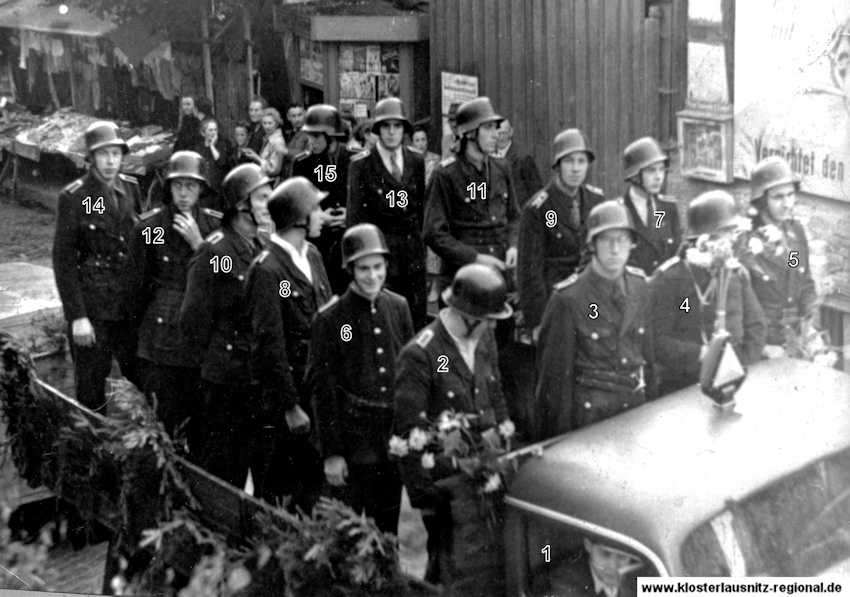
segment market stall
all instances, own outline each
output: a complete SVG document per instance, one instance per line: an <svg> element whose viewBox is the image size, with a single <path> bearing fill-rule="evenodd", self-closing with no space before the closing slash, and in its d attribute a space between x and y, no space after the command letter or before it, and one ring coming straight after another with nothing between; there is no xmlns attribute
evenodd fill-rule
<svg viewBox="0 0 850 597"><path fill-rule="evenodd" d="M11 114L7 122L0 121L0 148L4 153L4 166L0 174L0 185L6 177L11 175L13 191L17 195L19 163L20 158L39 163L44 153L61 155L71 161L75 167L81 170L87 166L83 138L86 127L100 119L78 113L69 108L63 108L50 115L39 117L19 110ZM137 128L121 127L122 137L127 141L130 151L124 161L123 171L128 174L144 177L166 162L172 152L174 134L157 125L148 125Z"/></svg>

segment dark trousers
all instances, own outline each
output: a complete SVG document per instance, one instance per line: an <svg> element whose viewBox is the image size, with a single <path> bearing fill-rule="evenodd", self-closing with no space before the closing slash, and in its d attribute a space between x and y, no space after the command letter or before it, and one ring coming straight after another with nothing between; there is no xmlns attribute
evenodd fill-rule
<svg viewBox="0 0 850 597"><path fill-rule="evenodd" d="M322 460L309 435L296 435L289 432L283 422L277 432L267 471L262 480L262 498L274 503L288 496L290 509L299 508L309 513L318 500L321 493L324 476Z"/></svg>
<svg viewBox="0 0 850 597"><path fill-rule="evenodd" d="M105 405L105 382L111 371L113 358L118 362L122 375L138 386L136 349L138 339L136 327L127 321L90 320L94 330L96 343L89 347L78 346L73 340L72 323L68 324L68 334L74 366L76 397L81 404L93 410L101 410Z"/></svg>
<svg viewBox="0 0 850 597"><path fill-rule="evenodd" d="M204 409L203 395L199 368L183 367L176 367L139 358L139 375L142 389L150 402L156 404L156 413L169 435L173 438L183 437L193 460L199 459L204 433L203 427Z"/></svg>
<svg viewBox="0 0 850 597"><path fill-rule="evenodd" d="M356 464L348 462L348 475L345 486L333 486L327 485L326 494L342 501L350 506L358 513L365 511L367 516L374 518L378 528L383 532L398 535L398 522L401 498L401 483L397 463Z"/></svg>
<svg viewBox="0 0 850 597"><path fill-rule="evenodd" d="M258 405L259 385L225 385L203 380L203 397L205 413L205 437L201 455L200 464L205 470L240 489L244 487L255 443L260 435L262 427Z"/></svg>
<svg viewBox="0 0 850 597"><path fill-rule="evenodd" d="M516 326L513 318L498 322L495 332L498 352L498 360L503 392L510 417L516 427L519 439L528 440L534 436L537 428L534 392L535 388L535 347L515 341Z"/></svg>

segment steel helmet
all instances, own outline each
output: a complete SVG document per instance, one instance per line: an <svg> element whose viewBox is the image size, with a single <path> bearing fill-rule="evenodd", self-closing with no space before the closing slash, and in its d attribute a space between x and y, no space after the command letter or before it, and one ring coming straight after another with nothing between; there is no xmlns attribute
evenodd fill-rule
<svg viewBox="0 0 850 597"><path fill-rule="evenodd" d="M505 119L496 113L488 97L480 97L461 104L458 109L456 118L457 130L458 135L463 135L466 133L477 130L480 126L489 122L494 122L499 123Z"/></svg>
<svg viewBox="0 0 850 597"><path fill-rule="evenodd" d="M129 153L129 148L127 144L120 135L118 126L114 123L109 121L99 121L91 124L85 131L84 138L87 153L90 155L98 149L109 146L119 146L124 154Z"/></svg>
<svg viewBox="0 0 850 597"><path fill-rule="evenodd" d="M583 132L576 128L571 128L563 131L555 137L553 145L553 152L554 156L552 166L553 168L557 166L561 159L573 153L582 151L586 153L590 162L595 161L595 155L590 148L587 140Z"/></svg>
<svg viewBox="0 0 850 597"><path fill-rule="evenodd" d="M695 238L705 234L713 234L721 229L734 224L738 214L735 201L729 193L719 190L715 190L701 194L688 205L687 215L688 233L689 238Z"/></svg>
<svg viewBox="0 0 850 597"><path fill-rule="evenodd" d="M297 176L285 180L274 189L268 204L269 213L276 226L276 230L281 232L294 227L304 218L314 211L319 204L328 196L327 192L320 191L306 177Z"/></svg>
<svg viewBox="0 0 850 597"><path fill-rule="evenodd" d="M208 185L207 165L202 156L193 151L178 151L172 155L168 162L166 180L171 180L177 178L189 178L201 181Z"/></svg>
<svg viewBox="0 0 850 597"><path fill-rule="evenodd" d="M242 164L232 169L223 180L222 185L222 193L228 209L236 207L241 203L249 199L252 192L264 185L271 185L272 181L257 164Z"/></svg>
<svg viewBox="0 0 850 597"><path fill-rule="evenodd" d="M364 223L353 226L346 230L342 238L342 267L347 268L349 264L362 257L379 254L388 256L390 253L383 234L379 228L372 224Z"/></svg>
<svg viewBox="0 0 850 597"><path fill-rule="evenodd" d="M594 207L588 215L587 224L588 231L587 236L587 245L591 244L595 236L608 230L617 229L626 229L634 233L634 227L631 216L625 204L620 200L609 200L601 203Z"/></svg>
<svg viewBox="0 0 850 597"><path fill-rule="evenodd" d="M786 160L778 156L770 156L758 163L753 169L751 175L751 200L755 201L763 197L768 190L777 186L785 184L793 184L796 190L799 190L800 183L799 179L795 176L790 166Z"/></svg>
<svg viewBox="0 0 850 597"><path fill-rule="evenodd" d="M479 319L508 319L512 314L514 309L506 302L507 296L507 285L501 273L494 268L483 264L472 263L462 267L456 272L451 286L443 292L442 297L446 304L467 316Z"/></svg>
<svg viewBox="0 0 850 597"><path fill-rule="evenodd" d="M324 133L329 136L334 137L344 136L344 132L342 120L338 110L334 106L325 104L318 104L311 107L307 110L301 130L307 133Z"/></svg>
<svg viewBox="0 0 850 597"><path fill-rule="evenodd" d="M405 109L403 103L400 99L394 97L390 97L379 101L375 107L374 114L374 122L371 129L373 133L379 134L380 123L389 120L397 120L401 122L404 128L405 134L413 135L413 128L409 120L405 114Z"/></svg>
<svg viewBox="0 0 850 597"><path fill-rule="evenodd" d="M623 153L624 177L627 180L639 175L641 170L655 163L663 161L665 165L669 165L669 158L655 139L651 137L644 137L633 142L627 146Z"/></svg>

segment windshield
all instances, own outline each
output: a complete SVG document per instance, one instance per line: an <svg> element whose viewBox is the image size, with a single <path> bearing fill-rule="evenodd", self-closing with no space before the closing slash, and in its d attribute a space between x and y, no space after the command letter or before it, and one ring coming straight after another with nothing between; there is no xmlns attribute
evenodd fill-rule
<svg viewBox="0 0 850 597"><path fill-rule="evenodd" d="M850 530L846 527L850 517L850 448L812 464L768 486L740 502L730 501L724 511L692 532L682 546L682 560L687 576L815 576L843 566L850 557Z"/></svg>

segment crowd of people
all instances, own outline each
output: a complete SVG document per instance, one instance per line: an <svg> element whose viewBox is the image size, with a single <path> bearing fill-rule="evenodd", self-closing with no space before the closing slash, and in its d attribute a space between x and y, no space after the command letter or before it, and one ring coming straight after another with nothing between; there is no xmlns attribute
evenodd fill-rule
<svg viewBox="0 0 850 597"><path fill-rule="evenodd" d="M442 143L442 157L428 151L427 130L413 127L399 98L381 99L367 124L347 123L333 105L288 106L286 132L279 112L257 97L249 103L249 120L235 125L233 145L225 139L206 102L183 98L183 119L160 205L140 214L138 182L120 172L128 148L113 122L95 122L85 134L90 171L61 191L58 206L54 267L75 361L77 399L90 409L102 409L112 361L149 397L167 431L184 436L189 458L240 489L250 475L256 495L273 503L289 495L293 504L309 510L320 494L333 495L372 516L383 531L396 532L402 483L428 529L428 580L438 581L452 518L444 497L420 465L390 460L387 441L448 410L472 414L480 428L514 429L522 441L538 441L600 421L697 382L721 304L716 276L688 256L706 243L731 242L747 218L726 191L707 192L688 203L683 227L676 202L663 195L669 157L652 137L635 140L622 151L626 187L619 194L586 184L596 154L581 129L564 130L553 139L550 177L542 181L533 159L512 141L512 128L485 96L451 107L452 134ZM752 174L751 235L764 239L764 249L732 271L725 300L725 326L741 364L783 356L788 332L811 314L816 300L805 232L792 213L799 182L782 158L771 157L756 166Z"/></svg>

